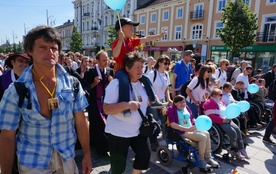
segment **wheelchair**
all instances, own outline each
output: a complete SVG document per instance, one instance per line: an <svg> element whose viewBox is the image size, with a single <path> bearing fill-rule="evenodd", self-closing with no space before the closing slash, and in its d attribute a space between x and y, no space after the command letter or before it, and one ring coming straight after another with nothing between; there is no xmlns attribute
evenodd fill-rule
<svg viewBox="0 0 276 174"><path fill-rule="evenodd" d="M250 103L250 107L253 107L255 112L256 112L256 113L260 120L268 124L270 120L270 119L272 116L272 110L264 106L266 105L263 103L252 100L250 100L249 103Z"/></svg>
<svg viewBox="0 0 276 174"><path fill-rule="evenodd" d="M230 138L228 134L218 125L214 123L213 123L211 128L209 130L211 144L211 148L212 152L216 154L220 154L221 153L223 149L227 151L226 153L222 154L222 159L225 161L229 161L230 159L230 153L234 160L237 156L230 152L234 149L231 149ZM236 118L231 120L235 121L233 122L236 124L240 127L240 124L238 119ZM244 140L246 136L241 132L243 138ZM244 143L246 148L247 144L247 143Z"/></svg>
<svg viewBox="0 0 276 174"><path fill-rule="evenodd" d="M163 166L169 166L172 162L173 159L186 163L186 165L181 168L181 170L182 174L186 174L190 173L188 168L192 165L199 167L199 171L205 173L210 172L213 170L211 168L207 169L200 168L200 163L198 155L198 150L197 143L194 142L188 139L183 137L178 130L172 129L171 127L167 126L166 127L166 137L165 135L166 146L159 146L156 151L157 158Z"/></svg>

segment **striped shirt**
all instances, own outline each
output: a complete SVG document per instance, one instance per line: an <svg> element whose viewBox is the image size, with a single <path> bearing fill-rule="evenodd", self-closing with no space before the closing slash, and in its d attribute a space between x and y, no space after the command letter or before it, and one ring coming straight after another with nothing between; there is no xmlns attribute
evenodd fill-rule
<svg viewBox="0 0 276 174"><path fill-rule="evenodd" d="M5 92L0 104L0 111L1 115L0 120L0 130L6 129L7 130L14 130L18 129L18 133L16 137L17 144L16 145L16 151L20 165L35 168L48 168L50 161L53 149L59 152L63 160L66 161L74 157L74 149L77 136L75 129L75 125L74 112L79 112L86 108L88 104L80 85L78 95L74 96L73 83L73 78L63 69L61 65L57 64L56 66L57 72L57 83L55 97L58 98L58 102L59 108L52 111L52 119L44 117L40 114L40 108L32 76L32 66L25 69L21 76L17 81L21 82L25 82L25 85L29 90L31 96L32 110L27 109L27 101L26 97L22 108L18 108L18 103L19 97L12 83Z"/></svg>

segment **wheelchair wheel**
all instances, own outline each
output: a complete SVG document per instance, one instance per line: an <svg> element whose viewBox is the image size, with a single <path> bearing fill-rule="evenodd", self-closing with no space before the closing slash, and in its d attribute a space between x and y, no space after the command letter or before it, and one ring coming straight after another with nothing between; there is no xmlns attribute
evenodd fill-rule
<svg viewBox="0 0 276 174"><path fill-rule="evenodd" d="M159 146L156 151L157 158L163 166L169 166L172 162L172 154L170 150L165 146Z"/></svg>
<svg viewBox="0 0 276 174"><path fill-rule="evenodd" d="M219 153L221 149L223 141L223 136L221 135L223 135L219 127L215 124L213 124L211 128L209 130L210 137L211 143L211 149L213 153Z"/></svg>
<svg viewBox="0 0 276 174"><path fill-rule="evenodd" d="M187 166L183 166L181 169L181 174L189 174L190 172L188 164Z"/></svg>

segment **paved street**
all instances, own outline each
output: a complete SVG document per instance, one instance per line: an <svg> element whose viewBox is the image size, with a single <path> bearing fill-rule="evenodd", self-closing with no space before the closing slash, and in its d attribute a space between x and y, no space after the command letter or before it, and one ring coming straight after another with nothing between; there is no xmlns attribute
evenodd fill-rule
<svg viewBox="0 0 276 174"><path fill-rule="evenodd" d="M247 145L247 151L251 159L246 161L242 161L238 160L238 161L231 160L228 162L223 161L220 154L214 157L222 164L221 168L212 170L212 173L221 174L228 174L232 170L236 169L240 174L266 174L275 173L276 169L276 155L275 157L276 150L276 146L267 145L262 142L262 138L265 130L250 130L251 134L248 138L249 147ZM181 162L174 160L169 167L165 167L160 164L159 163L156 158L156 154L153 152L151 156L151 162L149 170L142 172L148 174L179 174L181 173L180 169L184 164ZM92 149L93 169L92 174L103 174L110 173L110 165L108 159L99 159ZM126 174L130 174L131 172L134 155L133 151L130 148L129 152L126 171L125 172ZM78 150L76 154L76 161L80 169L81 165L82 151ZM190 171L194 174L200 173L197 167L193 167ZM165 144L165 142L160 138L160 145ZM276 138L276 136L273 137Z"/></svg>

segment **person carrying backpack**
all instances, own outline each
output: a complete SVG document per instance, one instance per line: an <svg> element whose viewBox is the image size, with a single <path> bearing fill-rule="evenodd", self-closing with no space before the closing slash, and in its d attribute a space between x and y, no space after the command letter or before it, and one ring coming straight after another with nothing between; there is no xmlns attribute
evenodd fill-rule
<svg viewBox="0 0 276 174"><path fill-rule="evenodd" d="M263 75L264 80L265 78L266 84L265 86L266 88L270 86L270 85L273 81L274 80L276 79L276 64L273 64L272 68L273 69L269 71Z"/></svg>
<svg viewBox="0 0 276 174"><path fill-rule="evenodd" d="M46 26L38 26L29 31L24 40L24 48L33 61L33 65L29 66L22 74L17 81L24 85L27 93L26 99L23 99L22 106L18 105L20 97L13 84L6 90L0 103L0 110L1 114L0 121L0 130L2 130L0 137L1 147L0 151L1 165L0 163L2 173L11 173L13 160L14 160L13 154L16 152L18 159L18 166L20 173L26 174L29 173L45 173L45 171L52 173L66 173L70 172L79 173L77 166L74 159L75 143L78 135L83 150L84 156L82 163L82 173L89 174L92 169L91 155L89 143L89 135L88 124L83 111L88 105L87 101L80 83L78 83L78 93L74 98L75 85L75 81L64 69L58 62L58 57L61 50L61 39L59 33L53 28ZM18 134L15 133L18 128Z"/></svg>

